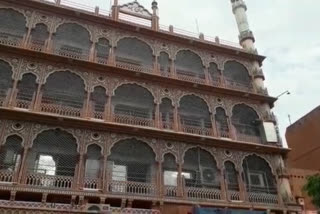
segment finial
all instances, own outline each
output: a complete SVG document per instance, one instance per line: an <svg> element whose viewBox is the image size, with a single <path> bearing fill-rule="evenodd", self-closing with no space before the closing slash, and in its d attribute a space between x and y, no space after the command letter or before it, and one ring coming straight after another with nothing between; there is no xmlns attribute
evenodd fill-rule
<svg viewBox="0 0 320 214"><path fill-rule="evenodd" d="M158 4L156 0L153 0L152 5L152 9L158 9Z"/></svg>

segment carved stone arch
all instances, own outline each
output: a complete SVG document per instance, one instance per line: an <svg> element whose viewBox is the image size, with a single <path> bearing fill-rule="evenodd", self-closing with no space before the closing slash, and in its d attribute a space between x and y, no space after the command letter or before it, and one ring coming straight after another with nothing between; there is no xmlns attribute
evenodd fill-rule
<svg viewBox="0 0 320 214"><path fill-rule="evenodd" d="M24 148L26 139L19 133L9 133L5 135L4 135L3 139L0 145L0 147L4 145L5 145L6 142L8 137L15 136L17 136L22 139L21 144L21 148Z"/></svg>
<svg viewBox="0 0 320 214"><path fill-rule="evenodd" d="M180 107L180 103L182 98L186 96L195 96L203 100L206 104L208 108L208 110L211 114L212 112L212 106L210 104L209 99L210 101L209 97L208 97L204 95L198 94L191 92L186 92L188 93L183 93L179 96L177 101L178 107Z"/></svg>
<svg viewBox="0 0 320 214"><path fill-rule="evenodd" d="M17 80L20 81L22 80L24 75L31 74L35 76L36 78L36 83L39 84L40 84L40 79L39 74L33 71L24 71L26 72L21 72L18 77Z"/></svg>
<svg viewBox="0 0 320 214"><path fill-rule="evenodd" d="M94 43L98 43L100 39L104 39L108 41L110 46L112 45L112 43L111 38L104 35L99 35L95 36L95 38L93 40Z"/></svg>
<svg viewBox="0 0 320 214"><path fill-rule="evenodd" d="M214 105L212 109L212 115L214 115L218 112L216 112L217 108L221 108L225 111L227 118L230 118L230 115L229 115L227 110L224 105Z"/></svg>
<svg viewBox="0 0 320 214"><path fill-rule="evenodd" d="M198 51L194 50L190 48L178 48L175 52L173 59L175 61L176 61L176 57L179 52L182 51L189 51L193 53L199 57L201 61L203 67L205 67L204 59L202 58L202 54Z"/></svg>
<svg viewBox="0 0 320 214"><path fill-rule="evenodd" d="M94 43L97 43L100 38L104 38L108 40L111 47L112 45L113 47L113 29L109 28L111 29L104 27L106 26L102 26L98 25L99 26L96 26L94 30L95 34L93 40Z"/></svg>
<svg viewBox="0 0 320 214"><path fill-rule="evenodd" d="M160 103L163 98L167 98L171 100L172 101L172 105L174 106L178 106L178 101L179 103L178 97L176 93L176 90L175 90L171 88L167 89L168 88L161 87L159 91L159 97Z"/></svg>
<svg viewBox="0 0 320 214"><path fill-rule="evenodd" d="M50 32L50 30L54 22L54 17L51 16L51 15L43 13L38 11L34 11L33 15L33 19L30 27L34 29L37 24L45 24L48 28L48 32Z"/></svg>
<svg viewBox="0 0 320 214"><path fill-rule="evenodd" d="M232 58L230 59L225 59L222 64L222 70L226 69L225 68L225 64L229 62L236 62L243 66L244 66L247 71L249 76L250 76L251 79L252 77L252 66L250 66L250 64L243 61L241 61L237 59Z"/></svg>
<svg viewBox="0 0 320 214"><path fill-rule="evenodd" d="M76 70L65 68L67 69L54 69L46 73L43 80L42 84L45 84L50 75L57 72L69 72L74 74L80 77L83 81L85 88L84 86L84 90L88 93L90 88L88 83L87 78L84 78L86 77L82 75L82 72L74 71Z"/></svg>
<svg viewBox="0 0 320 214"><path fill-rule="evenodd" d="M156 56L155 50L153 44L153 42L149 40L142 37L140 37L132 35L125 35L121 34L123 35L118 36L114 42L115 42L115 46L113 47L117 47L119 41L126 38L136 39L146 44L151 49L153 57L154 56Z"/></svg>
<svg viewBox="0 0 320 214"><path fill-rule="evenodd" d="M103 84L99 83L95 83L91 85L89 91L91 93L93 93L95 89L95 88L100 87L104 88L106 92L106 94L104 95L109 96L108 87Z"/></svg>
<svg viewBox="0 0 320 214"><path fill-rule="evenodd" d="M194 148L199 148L203 150L208 152L216 162L217 166L218 169L221 170L221 164L219 164L219 159L218 159L215 151L217 150L214 148L210 148L205 146L199 145L186 145L188 146L184 147L182 152L181 159L181 163L184 164L184 158L187 151Z"/></svg>
<svg viewBox="0 0 320 214"><path fill-rule="evenodd" d="M159 104L159 102L158 97L160 96L156 96L156 92L152 89L145 83L143 83L135 82L124 79L122 82L118 81L117 82L113 87L112 92L112 96L116 95L115 94L115 91L120 87L123 85L136 85L141 87L145 89L150 92L153 97L155 99L153 100L154 104Z"/></svg>
<svg viewBox="0 0 320 214"><path fill-rule="evenodd" d="M101 150L100 152L102 157L104 154L104 147L103 147L99 144L95 142L91 142L91 143L85 145L84 152L84 154L87 154L89 146L94 145L98 146Z"/></svg>
<svg viewBox="0 0 320 214"><path fill-rule="evenodd" d="M179 164L179 158L177 156L177 154L176 154L171 151L167 151L163 153L162 153L159 161L163 163L164 161L164 159L165 155L170 154L175 158L176 165L177 164Z"/></svg>
<svg viewBox="0 0 320 214"><path fill-rule="evenodd" d="M14 65L8 58L3 58L5 57L0 56L0 62L2 61L7 64L8 64L11 69L12 73L11 77L13 81L15 78L16 80L16 77L18 73L18 64L15 68Z"/></svg>
<svg viewBox="0 0 320 214"><path fill-rule="evenodd" d="M256 105L249 104L244 102L235 102L229 107L231 107L230 110L229 115L230 119L233 115L233 111L232 113L234 107L237 105L241 105L242 104L248 106L248 107L253 109L256 113L258 115L259 119L260 119L264 118L262 117L262 113L261 113Z"/></svg>
<svg viewBox="0 0 320 214"><path fill-rule="evenodd" d="M19 8L9 6L1 5L0 4L0 9L11 9L19 13L25 17L26 22L26 26L24 27L29 28L30 28L32 17L32 12L28 10L26 10Z"/></svg>
<svg viewBox="0 0 320 214"><path fill-rule="evenodd" d="M127 140L134 139L139 141L145 144L151 148L154 153L155 157L155 161L158 162L160 161L159 153L157 149L154 141L157 141L155 140L151 140L146 138L127 136L117 136L111 140L110 145L108 147L107 152L107 156L109 156L111 155L111 151L114 146L119 142L124 141L122 140Z"/></svg>
<svg viewBox="0 0 320 214"><path fill-rule="evenodd" d="M75 24L80 26L87 30L88 34L89 32L90 42L93 42L93 38L92 27L91 27L86 24L81 23L77 21L69 20L60 20L62 19L58 20L58 22L53 25L52 33L54 34L56 33L58 28L64 24Z"/></svg>
<svg viewBox="0 0 320 214"><path fill-rule="evenodd" d="M61 127L55 127L43 126L39 124L37 124L32 131L32 135L30 143L29 148L32 148L35 140L38 136L40 134L46 131L59 129L72 135L75 140L76 140L77 150L78 153L81 153L82 148L81 150L83 144L82 144L80 140L79 140L81 136L77 136L80 134L75 132L79 131L81 130L68 129Z"/></svg>
<svg viewBox="0 0 320 214"><path fill-rule="evenodd" d="M241 159L241 172L243 171L242 166L243 162L245 159L246 158L250 156L256 156L262 159L267 162L267 163L270 168L273 175L274 176L276 177L277 174L275 169L274 167L268 158L264 158L266 157L263 155L261 155L257 153L248 153L244 155L243 156Z"/></svg>
<svg viewBox="0 0 320 214"><path fill-rule="evenodd" d="M222 166L221 164L222 168L221 168L223 172L225 169L225 163L227 162L231 162L233 164L236 171L236 172L240 174L241 172L241 168L237 163L236 165L235 161L229 158L224 159L222 162Z"/></svg>

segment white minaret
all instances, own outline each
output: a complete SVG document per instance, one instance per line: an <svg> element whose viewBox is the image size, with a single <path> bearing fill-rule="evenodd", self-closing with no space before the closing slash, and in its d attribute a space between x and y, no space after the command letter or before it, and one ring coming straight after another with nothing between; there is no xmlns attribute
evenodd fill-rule
<svg viewBox="0 0 320 214"><path fill-rule="evenodd" d="M232 9L236 19L239 31L239 39L241 46L245 49L250 52L256 52L255 46L254 45L255 39L253 34L249 27L249 25L246 13L247 9L247 7L244 1L242 0L231 0L232 5Z"/></svg>
<svg viewBox="0 0 320 214"><path fill-rule="evenodd" d="M239 40L242 47L247 51L254 54L258 54L254 44L255 43L255 39L252 31L250 30L246 12L247 11L247 7L244 1L245 0L231 0L232 5L232 9L235 16L239 31ZM260 92L267 93L266 89L264 85L264 75L259 63L260 62L254 62L254 69L253 74L254 78L254 82L256 90ZM265 107L265 111L268 112L270 111L270 108L266 103Z"/></svg>

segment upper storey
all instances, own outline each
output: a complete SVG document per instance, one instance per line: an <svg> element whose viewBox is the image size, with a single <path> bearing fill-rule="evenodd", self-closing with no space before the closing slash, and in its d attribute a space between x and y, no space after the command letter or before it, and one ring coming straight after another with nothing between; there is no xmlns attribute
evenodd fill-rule
<svg viewBox="0 0 320 214"><path fill-rule="evenodd" d="M155 12L151 14L136 2L120 6L115 5L111 14L105 17L95 16L93 21L87 20L95 14L89 15L85 13L77 12L77 17L63 15L67 10L58 1L56 5L35 2L33 6L42 7L42 11L24 7L20 2L13 5L2 5L0 10L1 26L0 44L22 47L29 50L39 51L48 54L53 54L78 60L82 60L133 71L146 73L173 79L195 83L201 86L205 85L221 89L226 89L244 93L236 95L241 96L248 94L256 94L266 98L260 98L272 105L275 99L268 97L267 89L255 84L257 78L264 78L261 69L254 64L257 60L260 64L264 58L238 48L228 47L219 43L207 43L202 35L200 39L195 39L179 36L173 32L173 28L170 26L171 32L164 32L153 25L158 19ZM136 23L129 25L125 24L133 12L137 19L149 21L152 27L142 26ZM60 10L50 14L50 10L57 9L58 5ZM97 8L95 15L100 14ZM155 2L152 7L156 10ZM99 21L101 17L103 24ZM158 30L157 34L153 33Z"/></svg>

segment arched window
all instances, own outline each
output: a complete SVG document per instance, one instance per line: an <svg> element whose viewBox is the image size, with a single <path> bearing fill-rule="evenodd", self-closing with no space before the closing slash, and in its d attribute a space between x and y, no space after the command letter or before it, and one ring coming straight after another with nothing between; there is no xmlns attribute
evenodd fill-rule
<svg viewBox="0 0 320 214"><path fill-rule="evenodd" d="M88 60L91 47L90 33L89 33L87 29L82 26L78 24L72 23L66 23L61 25L57 28L56 32L53 37L54 48L54 52L57 54L64 56L73 58L78 59Z"/></svg>
<svg viewBox="0 0 320 214"><path fill-rule="evenodd" d="M276 195L277 193L277 187L275 179L271 169L267 161L256 155L250 155L244 159L242 164L243 170L243 178L246 184L248 193L249 193L249 199L253 200L259 200L263 198L265 196L261 195L261 198L257 197L256 199L254 197L250 197L251 193L263 193L267 194ZM271 199L274 197L265 197ZM258 196L258 194L254 195Z"/></svg>
<svg viewBox="0 0 320 214"><path fill-rule="evenodd" d="M162 125L160 126L164 129L173 129L173 109L172 102L171 100L167 98L163 98L161 103L160 105L161 123Z"/></svg>
<svg viewBox="0 0 320 214"><path fill-rule="evenodd" d="M236 130L236 132L238 140L253 142L258 143L262 143L262 140L260 130L261 120L260 122L259 117L255 111L255 110L248 106L244 104L237 104L239 105L235 105L232 111L232 123Z"/></svg>
<svg viewBox="0 0 320 214"><path fill-rule="evenodd" d="M142 87L135 84L126 84L122 85L116 89L115 94L112 98L112 103L114 110L113 109L114 115L114 119L116 122L136 125L147 126L154 126L154 98L152 94L146 89Z"/></svg>
<svg viewBox="0 0 320 214"><path fill-rule="evenodd" d="M165 52L161 52L159 56L158 57L159 69L162 76L164 76L169 77L170 75L171 59L170 61L169 55Z"/></svg>
<svg viewBox="0 0 320 214"><path fill-rule="evenodd" d="M220 86L221 84L221 73L218 68L217 64L213 63L210 63L208 70L209 75L211 82L214 86Z"/></svg>
<svg viewBox="0 0 320 214"><path fill-rule="evenodd" d="M18 171L18 169L22 154L22 138L16 135L12 135L12 136L7 137L4 145L0 147L0 174L2 174L0 177L0 182L12 182L13 180L13 174ZM1 172L4 172L3 175Z"/></svg>
<svg viewBox="0 0 320 214"><path fill-rule="evenodd" d="M247 70L246 67L239 63L235 61L229 61L225 63L223 72L227 87L235 88L235 89L247 91L252 89L251 79Z"/></svg>
<svg viewBox="0 0 320 214"><path fill-rule="evenodd" d="M73 135L67 132L63 131L59 129L51 130L44 131L37 136L33 142L33 145L27 159L27 167L28 171L27 178L27 184L29 185L42 186L64 188L71 188L73 182L73 178L78 160L77 144L76 140Z"/></svg>
<svg viewBox="0 0 320 214"><path fill-rule="evenodd" d="M182 97L180 101L179 114L182 131L189 133L204 135L211 135L212 133L212 127L209 109L205 101L202 99L194 95L189 95Z"/></svg>
<svg viewBox="0 0 320 214"><path fill-rule="evenodd" d="M104 38L100 38L96 44L95 43L96 55L96 62L100 63L101 64L107 64L109 55L109 52L111 47L108 40Z"/></svg>
<svg viewBox="0 0 320 214"><path fill-rule="evenodd" d="M17 89L16 103L16 107L20 108L24 108L27 109L31 108L34 102L35 97L37 89L36 77L35 75L31 73L28 73L23 75L22 80L18 82Z"/></svg>
<svg viewBox="0 0 320 214"><path fill-rule="evenodd" d="M129 67L129 68L141 70L147 72L152 72L153 70L153 52L149 45L142 41L138 39L134 38L123 38L118 42L116 50L116 60L118 65L121 65Z"/></svg>
<svg viewBox="0 0 320 214"><path fill-rule="evenodd" d="M171 154L165 154L164 157L164 161L162 165L163 177L163 183L165 187L165 192L166 196L173 197L177 196L178 176L178 172L176 160L175 156Z"/></svg>
<svg viewBox="0 0 320 214"><path fill-rule="evenodd" d="M44 24L40 23L42 24L37 24L32 30L31 32L30 41L29 45L31 49L38 51L44 51L45 46L46 48L46 43L49 36L48 27Z"/></svg>
<svg viewBox="0 0 320 214"><path fill-rule="evenodd" d="M183 175L185 182L186 188L191 188L188 192L188 196L191 197L204 198L217 196L219 198L211 198L214 199L219 199L221 195L212 194L206 193L208 194L198 194L191 190L195 188L215 189L217 193L220 192L220 173L217 167L217 163L213 157L210 153L202 149L197 147L198 148L193 148L188 150L185 154L184 158L183 171Z"/></svg>
<svg viewBox="0 0 320 214"><path fill-rule="evenodd" d="M51 74L47 79L45 84L43 87L43 93L41 103L41 110L45 112L64 115L69 116L80 117L82 112L85 96L85 87L83 79L77 75L68 71L60 71Z"/></svg>
<svg viewBox="0 0 320 214"><path fill-rule="evenodd" d="M7 62L0 60L0 106L4 105L4 104L7 99L9 94L9 91L12 87L13 82L12 77L13 74L11 66Z"/></svg>
<svg viewBox="0 0 320 214"><path fill-rule="evenodd" d="M220 107L219 106L216 110L215 118L216 126L219 138L220 137L230 138L230 134L229 130L228 121L226 113L224 109Z"/></svg>
<svg viewBox="0 0 320 214"><path fill-rule="evenodd" d="M228 191L229 190L234 191L239 191L239 185L237 172L235 168L235 165L230 161L226 161L224 165L225 165L225 177L227 184Z"/></svg>
<svg viewBox="0 0 320 214"><path fill-rule="evenodd" d="M24 15L12 9L7 9L1 8L0 11L0 44L10 45L13 46L17 46L22 45L23 38L27 31L26 24L26 20Z"/></svg>
<svg viewBox="0 0 320 214"><path fill-rule="evenodd" d="M150 185L142 185L147 184L154 183L155 175L156 171L155 166L155 155L151 147L141 141L134 139L128 139L120 141L113 146L111 150L111 154L108 158L108 167L111 172L109 172L112 179L109 187L109 191L126 193L127 192L138 194L154 194L153 189Z"/></svg>
<svg viewBox="0 0 320 214"><path fill-rule="evenodd" d="M205 81L204 67L201 59L198 55L191 51L187 50L182 50L177 53L175 63L176 72L179 79L190 81L195 81L201 83Z"/></svg>
<svg viewBox="0 0 320 214"><path fill-rule="evenodd" d="M91 106L93 113L93 115L92 116L97 119L106 119L106 107L107 99L106 90L104 87L98 86L96 87L95 87L93 92L92 92L90 97L91 101Z"/></svg>
<svg viewBox="0 0 320 214"><path fill-rule="evenodd" d="M101 166L102 168L101 161L101 147L97 145L93 144L93 145L88 146L87 151L87 156L85 168L85 176L84 187L90 189L98 189L99 187L99 180L101 173Z"/></svg>

